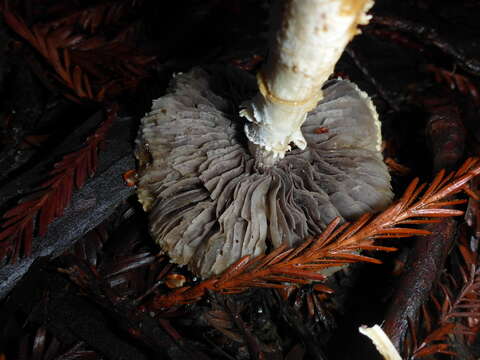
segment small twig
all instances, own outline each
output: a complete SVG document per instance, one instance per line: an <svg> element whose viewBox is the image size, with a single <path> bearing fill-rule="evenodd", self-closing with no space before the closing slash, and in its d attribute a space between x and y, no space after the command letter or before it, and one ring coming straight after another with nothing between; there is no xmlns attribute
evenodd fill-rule
<svg viewBox="0 0 480 360"><path fill-rule="evenodd" d="M462 51L456 48L446 40L439 36L435 29L426 27L425 25L413 22L405 19L388 16L380 16L377 15L371 20L371 24L376 24L386 26L401 31L413 34L428 45L432 45L438 48L442 51L455 59L462 68L471 73L476 75L480 75L480 61L468 58Z"/></svg>
<svg viewBox="0 0 480 360"><path fill-rule="evenodd" d="M408 318L416 319L419 310L422 305L427 299L435 281L438 280L438 275L443 267L447 253L447 249L451 246L456 229L457 224L455 220L451 219L447 219L441 223L434 224L428 227L428 229L435 232L431 235L417 239L414 247L411 251L412 256L409 260L408 269L401 278L399 282L385 319L384 330L391 340L398 350L408 328Z"/></svg>
<svg viewBox="0 0 480 360"><path fill-rule="evenodd" d="M422 100L427 111L431 114L426 125L426 134L431 146L433 161L433 171L436 172L442 169L452 169L456 166L462 158L465 150L466 131L461 116L461 112L452 97L447 93L442 92L438 98L429 98Z"/></svg>
<svg viewBox="0 0 480 360"><path fill-rule="evenodd" d="M398 350L408 328L408 319L416 319L420 308L428 298L432 288L443 268L445 259L451 246L456 232L457 222L453 219L447 219L441 223L428 225L427 229L433 233L425 237L417 238L407 266L407 270L401 278L386 316L384 330ZM432 113L427 124L427 134L430 140L433 156L433 167L435 172L442 168L453 168L463 155L465 136L465 130L459 116L459 112L455 105L447 103L443 100L425 100L425 104Z"/></svg>

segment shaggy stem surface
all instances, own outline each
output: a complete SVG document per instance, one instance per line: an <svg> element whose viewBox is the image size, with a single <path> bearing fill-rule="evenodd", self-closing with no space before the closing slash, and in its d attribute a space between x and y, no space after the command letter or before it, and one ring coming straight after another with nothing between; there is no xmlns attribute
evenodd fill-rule
<svg viewBox="0 0 480 360"><path fill-rule="evenodd" d="M277 8L273 10L281 13L281 20L277 32L272 40L271 50L268 61L257 75L259 93L245 104L239 115L246 117L249 121L245 128L246 135L252 144L251 150L255 156L262 158L265 165L273 165L276 160L284 157L292 142L301 149L305 149L307 144L300 129L309 111L313 109L322 97L321 87L332 73L337 62L349 41L359 32L357 26L368 22L369 18L366 14L373 4L372 0L287 0L277 3Z"/></svg>

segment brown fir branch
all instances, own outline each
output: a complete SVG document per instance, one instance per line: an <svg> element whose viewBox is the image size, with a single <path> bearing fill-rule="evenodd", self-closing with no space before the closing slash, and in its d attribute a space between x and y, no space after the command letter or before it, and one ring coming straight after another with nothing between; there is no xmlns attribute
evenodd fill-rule
<svg viewBox="0 0 480 360"><path fill-rule="evenodd" d="M88 137L83 147L75 152L66 155L58 162L54 164L54 168L49 173L49 179L43 182L29 195L25 197L13 208L9 210L3 215L0 227L0 259L7 257L13 263L20 256L30 256L32 249L32 240L35 235L42 236L46 234L48 226L53 220L63 215L64 210L70 203L74 189L81 188L89 177L93 176L97 168L99 147L117 114L116 105L107 110L106 119L94 133Z"/></svg>
<svg viewBox="0 0 480 360"><path fill-rule="evenodd" d="M30 27L7 8L4 11L4 17L7 24L19 35L27 41L48 61L55 71L61 82L74 91L75 95L80 99L85 98L93 100L94 96L87 75L77 66L71 64L70 59L70 54L68 48L80 41L82 35L74 35L72 27L62 26L54 29L47 26L49 25L34 25Z"/></svg>
<svg viewBox="0 0 480 360"><path fill-rule="evenodd" d="M3 11L6 23L18 34L34 47L53 68L58 80L73 91L74 96L70 93L63 94L68 98L75 101L86 99L96 101L103 101L106 95L113 96L128 88L134 87L147 73L145 69L147 64L153 61L154 57L141 55L130 45L124 40L131 39L132 27L128 26L113 39L108 39L104 36L96 34L90 36L76 32L77 25L95 32L102 25L111 23L116 15L121 11L126 12L126 5L133 1L125 1L115 5L101 4L93 8L77 12L59 20L43 24L28 25L7 7Z"/></svg>
<svg viewBox="0 0 480 360"><path fill-rule="evenodd" d="M410 359L418 359L436 354L456 355L456 353L451 350L451 346L448 342L448 336L452 334L455 329L455 323L446 323L437 328L425 338L419 346L414 350L412 355L407 358Z"/></svg>
<svg viewBox="0 0 480 360"><path fill-rule="evenodd" d="M441 170L427 189L426 184L420 185L418 179L413 180L401 198L384 211L376 215L366 214L353 223L340 224L340 219L333 220L320 235L307 241L295 248L287 249L285 245L268 254L255 257L245 256L232 265L222 274L203 281L196 285L181 288L169 293L156 296L151 305L156 309L195 302L204 296L207 290L229 294L242 292L251 287L283 288L292 284L303 284L325 280L326 276L321 274L322 270L361 261L375 263L381 263L377 259L357 253L362 250L395 251L395 248L378 245L376 240L387 238L400 238L430 234L425 230L412 228L404 225L434 222L439 218L462 215L463 211L448 208L448 207L466 202L462 200L444 200L448 197L460 192L467 187L470 180L480 173L480 159L472 158L467 160L457 172L447 175Z"/></svg>

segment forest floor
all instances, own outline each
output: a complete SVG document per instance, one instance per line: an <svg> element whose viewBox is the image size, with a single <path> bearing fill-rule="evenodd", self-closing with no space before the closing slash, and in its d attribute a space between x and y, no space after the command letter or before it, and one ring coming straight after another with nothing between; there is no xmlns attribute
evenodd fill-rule
<svg viewBox="0 0 480 360"><path fill-rule="evenodd" d="M149 236L147 218L135 196L134 141L141 117L150 109L151 101L165 93L172 74L198 66L214 64L232 65L254 74L267 55L268 1L241 0L182 0L178 1L92 0L0 0L0 209L3 216L0 232L0 360L25 359L47 360L74 359L319 359L381 359L368 339L358 333L359 325L381 324L405 359L477 359L480 355L480 258L478 254L480 231L480 200L476 195L480 182L474 178L457 198L466 203L454 206L466 214L423 226L431 235L384 241L399 250L387 253L367 252L382 264L355 263L320 283L280 288L251 288L238 294L226 294L210 288L186 305L159 306L158 299L182 286L197 287L201 280L168 260ZM428 184L440 170L455 171L470 157L480 157L480 1L376 0L371 21L351 43L337 65L334 76L352 80L372 97L382 123L384 159L390 170L394 192L399 199L415 177Z"/></svg>

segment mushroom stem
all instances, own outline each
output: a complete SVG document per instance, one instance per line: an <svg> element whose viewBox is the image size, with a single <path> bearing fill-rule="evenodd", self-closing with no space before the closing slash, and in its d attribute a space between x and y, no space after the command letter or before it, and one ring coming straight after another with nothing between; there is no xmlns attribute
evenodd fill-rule
<svg viewBox="0 0 480 360"><path fill-rule="evenodd" d="M273 165L275 161L284 157L292 142L301 149L305 149L307 145L300 128L306 118L307 113L314 108L322 97L321 87L332 73L337 62L349 41L359 32L356 25L368 23L369 18L366 14L373 4L373 0L284 0L280 2L281 19L278 31L273 39L268 61L257 75L259 93L252 99L243 105L240 115L246 117L249 122L245 127L246 136L250 140L251 150L257 158L261 157L261 162L267 166Z"/></svg>
<svg viewBox="0 0 480 360"><path fill-rule="evenodd" d="M383 357L386 360L402 360L402 359L397 350L383 330L379 325L375 325L372 327L368 327L364 325L359 328L359 332L364 335L368 337L373 343L378 351Z"/></svg>

